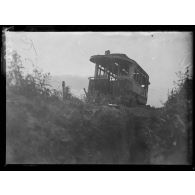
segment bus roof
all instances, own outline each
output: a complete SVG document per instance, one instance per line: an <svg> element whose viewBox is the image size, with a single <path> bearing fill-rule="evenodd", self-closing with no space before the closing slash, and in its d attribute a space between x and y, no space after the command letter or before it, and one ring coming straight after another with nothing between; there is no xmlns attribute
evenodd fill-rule
<svg viewBox="0 0 195 195"><path fill-rule="evenodd" d="M135 65L145 74L148 76L148 74L142 69L144 68L141 68L137 62L129 58L126 54L117 53L113 53L111 54L99 55L95 55L91 56L90 61L94 63L96 63L104 67L112 66L116 67L116 63L118 63L121 67L121 64L124 68L128 69L127 68L130 66L134 64Z"/></svg>

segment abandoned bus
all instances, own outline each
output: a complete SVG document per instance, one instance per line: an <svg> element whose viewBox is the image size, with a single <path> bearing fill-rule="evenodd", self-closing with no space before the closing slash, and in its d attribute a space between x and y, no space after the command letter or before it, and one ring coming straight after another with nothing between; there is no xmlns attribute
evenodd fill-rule
<svg viewBox="0 0 195 195"><path fill-rule="evenodd" d="M95 70L94 77L90 77L89 79L88 94L92 96L100 96L109 97L112 103L122 104L128 106L140 105L144 105L147 103L148 87L150 83L148 74L133 60L129 58L126 54L112 53L112 55L109 50L105 52L105 55L95 55L91 56L90 61L95 63Z"/></svg>

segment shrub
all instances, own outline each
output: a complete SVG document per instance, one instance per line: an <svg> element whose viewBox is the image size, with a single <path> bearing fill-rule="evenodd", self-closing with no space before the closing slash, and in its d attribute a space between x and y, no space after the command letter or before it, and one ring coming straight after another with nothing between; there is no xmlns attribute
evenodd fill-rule
<svg viewBox="0 0 195 195"><path fill-rule="evenodd" d="M7 92L13 92L14 94L18 94L23 95L29 98L41 97L44 98L52 100L56 100L60 98L62 96L61 92L56 90L57 89L52 89L48 82L51 78L50 73L43 73L37 68L33 68L33 69L32 73L24 73L24 68L22 64L22 60L20 55L15 51L14 51L10 53L10 57L11 56L9 60L7 60L6 82L6 88ZM67 92L67 98L71 95L70 91L70 89L68 94Z"/></svg>

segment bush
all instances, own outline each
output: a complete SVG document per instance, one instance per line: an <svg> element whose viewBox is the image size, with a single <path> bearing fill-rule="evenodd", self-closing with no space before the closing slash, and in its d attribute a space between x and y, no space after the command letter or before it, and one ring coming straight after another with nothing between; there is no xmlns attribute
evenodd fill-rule
<svg viewBox="0 0 195 195"><path fill-rule="evenodd" d="M191 162L192 140L192 83L192 79L189 73L189 66L184 74L180 72L177 74L179 79L175 82L175 86L168 95L168 99L165 103L163 108L161 110L161 116L160 114L157 130L151 138L151 143L153 143L153 150L154 154L166 156L172 155L176 155L175 159L174 159L176 163L182 163L186 164ZM154 127L155 122L152 126Z"/></svg>
<svg viewBox="0 0 195 195"><path fill-rule="evenodd" d="M39 97L53 101L53 100L57 100L62 99L62 93L56 89L52 89L52 88L48 83L49 79L51 78L50 73L43 73L37 68L33 68L33 69L32 73L24 73L24 68L22 64L22 60L20 55L15 51L13 51L10 55L10 60L7 60L6 84L6 89L8 93L7 92L8 96L10 92L15 93L13 94L23 95L28 98L32 98L31 99ZM68 90L67 88L67 92L66 97L67 99L71 97L73 95L70 93L70 89Z"/></svg>

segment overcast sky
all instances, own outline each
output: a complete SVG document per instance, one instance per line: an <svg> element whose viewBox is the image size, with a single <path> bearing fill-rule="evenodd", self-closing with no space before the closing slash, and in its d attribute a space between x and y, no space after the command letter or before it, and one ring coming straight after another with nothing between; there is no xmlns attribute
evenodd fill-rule
<svg viewBox="0 0 195 195"><path fill-rule="evenodd" d="M176 72L183 71L185 66L191 63L192 47L191 33L187 32L6 32L6 37L7 49L15 49L22 57L27 68L31 67L32 62L40 67L45 72L49 72L53 75L62 75L66 74L87 77L94 75L94 64L89 61L90 56L98 54L104 54L105 50L109 50L113 53L124 53L134 60L149 74L150 80L148 99L148 104L155 106L161 106L161 101L164 102L167 98L168 89L173 88L173 81L177 79Z"/></svg>

